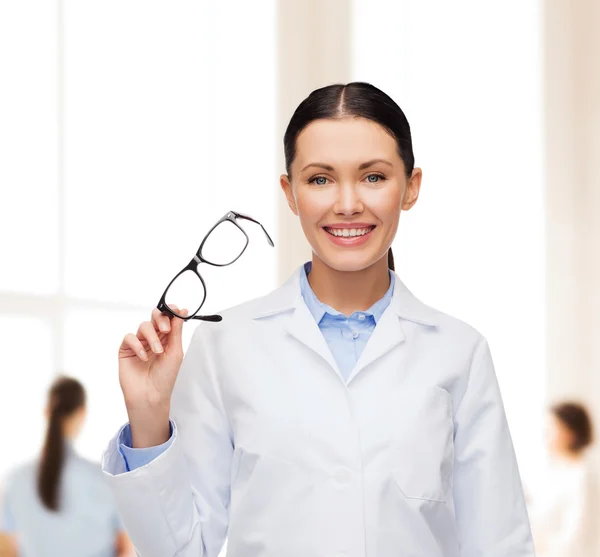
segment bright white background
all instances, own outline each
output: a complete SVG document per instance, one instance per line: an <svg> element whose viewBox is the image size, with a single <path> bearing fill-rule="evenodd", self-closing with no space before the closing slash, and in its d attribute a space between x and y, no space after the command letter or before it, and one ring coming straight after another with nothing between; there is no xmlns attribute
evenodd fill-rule
<svg viewBox="0 0 600 557"><path fill-rule="evenodd" d="M405 112L411 126L416 164L424 170L420 199L410 212L403 213L394 246L397 269L408 287L426 303L468 322L486 336L491 348L523 476L534 474L541 454L545 374L545 293L543 163L542 155L541 28L541 2L514 0L502 2L414 0L354 0L354 78L373 82L393 97Z"/></svg>
<svg viewBox="0 0 600 557"><path fill-rule="evenodd" d="M230 19L230 2L181 1L176 3L69 0L57 4L39 0L25 0L0 6L0 73L3 83L0 106L0 182L5 203L8 195L10 209L0 218L0 339L3 363L0 375L0 478L11 467L36 453L43 436L43 408L45 391L57 370L81 379L89 394L89 418L78 445L84 455L98 461L104 445L126 418L117 379L116 356L121 337L147 317L171 278L191 259L208 229L230 209L250 214L275 235L276 142L275 133L275 14L273 2L236 3L237 19ZM211 313L275 288L275 253L258 227L243 224L251 240L245 255L233 266L225 269L201 268L209 292L203 312ZM186 345L195 324L185 326Z"/></svg>
<svg viewBox="0 0 600 557"><path fill-rule="evenodd" d="M46 388L57 370L82 379L89 392L89 420L79 444L82 453L97 460L104 445L125 418L116 376L116 352L121 336L148 315L171 276L190 259L207 229L230 208L259 218L276 239L276 212L281 138L276 136L276 37L275 0L256 3L192 1L174 3L70 0L54 3L36 0L0 4L0 77L12 86L0 90L0 186L9 203L0 220L0 335L4 366L0 374L0 474L37 451L43 434L42 408ZM370 81L389 93L404 109L411 124L417 165L425 170L421 199L412 211L404 214L394 247L399 273L419 298L477 327L490 341L521 466L526 476L536 465L544 395L544 294L540 20L540 1L475 2L354 0L353 79ZM275 288L276 262L260 231L247 225L251 245L238 264L225 270L202 269L208 286L206 312L213 312Z"/></svg>

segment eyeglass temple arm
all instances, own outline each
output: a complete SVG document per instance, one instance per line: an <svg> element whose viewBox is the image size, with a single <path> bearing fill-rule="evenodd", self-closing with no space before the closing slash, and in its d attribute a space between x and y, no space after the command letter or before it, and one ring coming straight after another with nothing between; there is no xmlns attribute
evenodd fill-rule
<svg viewBox="0 0 600 557"><path fill-rule="evenodd" d="M213 315L196 315L192 317L187 317L186 320L190 320L191 319L207 321L216 322L222 321L222 316L215 314ZM166 302L162 299L156 306L162 313L166 315L170 315L174 317L179 317L171 311Z"/></svg>
<svg viewBox="0 0 600 557"><path fill-rule="evenodd" d="M192 317L192 319L197 320L207 321L214 322L218 322L222 321L222 316L218 315L208 315L200 316L202 315L197 315Z"/></svg>
<svg viewBox="0 0 600 557"><path fill-rule="evenodd" d="M257 224L261 227L266 236L268 243L273 247L275 246L274 245L273 241L264 227L260 222L256 220L249 216L236 212L232 211L232 212L237 218L241 218L247 220L248 220Z"/></svg>

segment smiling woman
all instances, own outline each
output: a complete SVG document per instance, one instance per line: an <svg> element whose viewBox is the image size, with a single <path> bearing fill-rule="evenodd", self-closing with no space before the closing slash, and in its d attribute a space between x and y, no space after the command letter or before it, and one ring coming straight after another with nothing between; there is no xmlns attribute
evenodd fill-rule
<svg viewBox="0 0 600 557"><path fill-rule="evenodd" d="M373 258L388 253L388 267L394 270L391 242L395 236L401 210L409 210L417 201L422 175L421 169L414 167L414 158L409 124L403 112L382 92L367 83L354 83L347 86L331 86L320 91L320 106L315 106L315 97L310 98L299 106L290 122L284 138L287 175L282 176L280 181L291 210L299 216L305 233L316 255L340 270L353 271L366 267ZM366 246L361 252L365 257L358 256L356 250L330 251L333 246L352 248ZM327 173L315 174L315 169L322 169Z"/></svg>
<svg viewBox="0 0 600 557"><path fill-rule="evenodd" d="M280 177L280 185L314 252L283 286L265 296L219 312L223 320L198 327L183 362L182 320L154 309L150 320L123 338L119 353L119 377L130 420L111 441L104 455L104 469L117 497L125 523L140 556L217 557L227 533L229 557L305 557L309 555L463 557L467 555L534 555L520 478L488 344L476 329L419 301L390 266L392 244L402 211L410 210L418 199L423 172L414 166L410 128L403 112L389 96L367 82L318 88L294 112L284 138L286 173Z"/></svg>

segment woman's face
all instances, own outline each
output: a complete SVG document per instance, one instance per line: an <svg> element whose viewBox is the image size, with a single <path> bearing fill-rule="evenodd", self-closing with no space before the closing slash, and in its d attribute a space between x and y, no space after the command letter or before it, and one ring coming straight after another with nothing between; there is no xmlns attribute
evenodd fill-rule
<svg viewBox="0 0 600 557"><path fill-rule="evenodd" d="M422 173L420 169L415 169L409 181L406 176L404 164L398 152L395 140L382 126L368 119L349 117L344 119L314 121L303 130L297 139L296 154L289 176L283 175L280 181L291 209L299 218L305 235L316 255L331 268L341 271L359 271L372 265L386 255L397 231L401 210L409 210L418 199Z"/></svg>
<svg viewBox="0 0 600 557"><path fill-rule="evenodd" d="M549 414L546 425L546 440L549 452L553 454L559 454L571 453L570 448L573 441L573 434L565 424L553 414Z"/></svg>

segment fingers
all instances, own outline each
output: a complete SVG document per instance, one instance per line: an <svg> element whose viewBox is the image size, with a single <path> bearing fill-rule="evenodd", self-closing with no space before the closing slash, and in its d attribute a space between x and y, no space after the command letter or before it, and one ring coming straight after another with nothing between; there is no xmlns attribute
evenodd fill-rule
<svg viewBox="0 0 600 557"><path fill-rule="evenodd" d="M184 320L162 313L156 308L152 310L151 321L145 322L140 325L136 334L127 334L124 338L121 345L121 350L125 351L130 350L139 357L142 361L148 361L148 354L147 350L151 350L155 354L160 354L164 353L165 347L181 350L182 340L182 331ZM174 311L184 316L188 315L187 310L181 310L175 306L168 306Z"/></svg>
<svg viewBox="0 0 600 557"><path fill-rule="evenodd" d="M151 320L155 328L162 333L167 333L171 331L171 319L175 318L167 313L163 313L157 308L152 309L152 316ZM179 308L176 306L168 306L174 311L179 312Z"/></svg>
<svg viewBox="0 0 600 557"><path fill-rule="evenodd" d="M171 322L171 333L168 340L168 348L182 348L182 332L184 320L179 318L174 318ZM187 316L189 312L185 309L182 310L174 309L183 316Z"/></svg>
<svg viewBox="0 0 600 557"><path fill-rule="evenodd" d="M133 334L129 333L124 338L120 349L129 349L138 356L141 360L146 361L148 360L148 356L145 350L141 341Z"/></svg>
<svg viewBox="0 0 600 557"><path fill-rule="evenodd" d="M178 318L167 313L162 312L157 308L153 308L151 316L151 320L157 330L158 330L162 333L169 333L171 329L171 321ZM181 315L186 315L187 317L188 313L183 314L182 310L177 306L172 304L168 306L172 311Z"/></svg>
<svg viewBox="0 0 600 557"><path fill-rule="evenodd" d="M151 316L151 320L156 329L164 333L170 332L171 328L170 322L171 316L167 314L162 313L158 308L153 308ZM170 307L175 311L178 311L174 307Z"/></svg>
<svg viewBox="0 0 600 557"><path fill-rule="evenodd" d="M140 325L136 336L139 340L147 342L151 350L156 354L160 354L164 352L164 349L161 343L154 325L152 322L145 322Z"/></svg>

